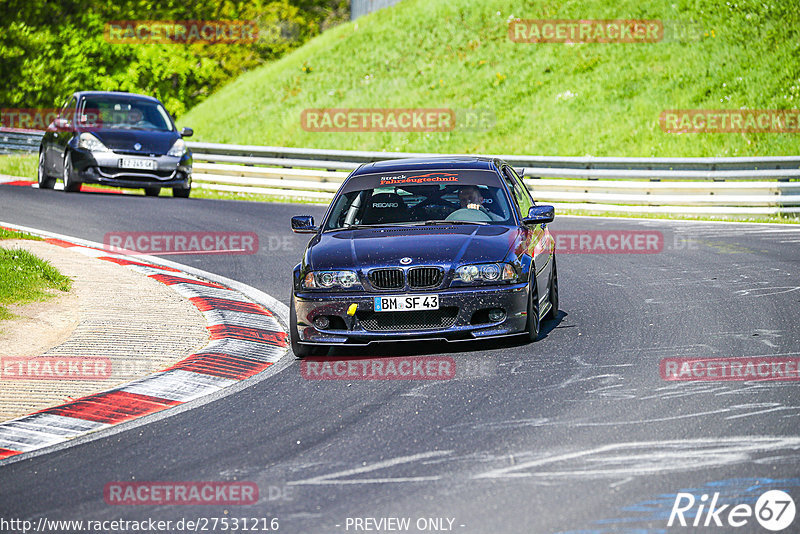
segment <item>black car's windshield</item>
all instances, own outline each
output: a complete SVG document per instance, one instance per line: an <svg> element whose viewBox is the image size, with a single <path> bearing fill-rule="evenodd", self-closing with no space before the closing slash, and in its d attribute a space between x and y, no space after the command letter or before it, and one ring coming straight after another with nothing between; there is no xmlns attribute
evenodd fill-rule
<svg viewBox="0 0 800 534"><path fill-rule="evenodd" d="M165 109L158 103L144 100L106 97L92 97L84 99L79 111L78 121L82 124L98 126L102 128L129 130L173 131L174 127Z"/></svg>
<svg viewBox="0 0 800 534"><path fill-rule="evenodd" d="M444 172L405 173L380 176L370 175L351 180L336 201L325 226L325 230L384 225L413 225L446 223L507 224L513 220L513 213L504 190L496 174L490 171L448 171Z"/></svg>

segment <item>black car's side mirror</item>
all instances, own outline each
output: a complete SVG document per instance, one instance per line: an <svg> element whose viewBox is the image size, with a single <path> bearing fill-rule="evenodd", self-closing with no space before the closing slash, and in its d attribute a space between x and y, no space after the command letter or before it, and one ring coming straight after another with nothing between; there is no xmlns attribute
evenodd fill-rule
<svg viewBox="0 0 800 534"><path fill-rule="evenodd" d="M193 134L193 129L188 127L183 127L180 133L181 137L191 137Z"/></svg>
<svg viewBox="0 0 800 534"><path fill-rule="evenodd" d="M313 216L305 215L299 216L293 216L291 220L291 227L293 232L298 233L315 233L319 230L314 224L314 220Z"/></svg>
<svg viewBox="0 0 800 534"><path fill-rule="evenodd" d="M540 205L538 206L532 206L529 210L527 216L523 218L523 224L533 224L548 223L554 221L554 207L550 205Z"/></svg>

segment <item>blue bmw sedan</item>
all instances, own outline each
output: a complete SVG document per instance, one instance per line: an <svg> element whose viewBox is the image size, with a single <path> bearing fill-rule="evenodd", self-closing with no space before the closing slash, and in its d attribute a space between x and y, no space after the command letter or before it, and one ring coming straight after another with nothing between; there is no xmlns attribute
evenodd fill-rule
<svg viewBox="0 0 800 534"><path fill-rule="evenodd" d="M350 174L339 189L319 226L310 216L293 216L291 223L293 232L314 234L294 271L290 313L290 336L293 352L299 357L315 355L334 345L365 345L373 342L423 339L466 340L522 334L535 341L539 337L540 321L558 315L558 282L554 240L546 225L554 220L554 207L536 204L515 169L500 159L469 157L438 157L386 161L364 164Z"/></svg>

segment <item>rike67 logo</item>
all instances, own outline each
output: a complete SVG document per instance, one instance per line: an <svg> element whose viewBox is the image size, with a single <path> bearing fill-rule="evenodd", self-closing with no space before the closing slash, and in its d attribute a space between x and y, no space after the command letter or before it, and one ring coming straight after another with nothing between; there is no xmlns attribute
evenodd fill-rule
<svg viewBox="0 0 800 534"><path fill-rule="evenodd" d="M743 504L719 503L719 493L715 493L709 500L709 495L703 494L698 500L692 493L678 493L672 507L667 526L672 527L675 522L680 526L705 527L715 526L720 527L741 527L748 526L746 532L755 532L753 519L765 529L776 532L784 530L793 523L796 511L794 501L788 493L780 490L769 490L762 494L757 500L754 506ZM690 524L691 518L695 519Z"/></svg>

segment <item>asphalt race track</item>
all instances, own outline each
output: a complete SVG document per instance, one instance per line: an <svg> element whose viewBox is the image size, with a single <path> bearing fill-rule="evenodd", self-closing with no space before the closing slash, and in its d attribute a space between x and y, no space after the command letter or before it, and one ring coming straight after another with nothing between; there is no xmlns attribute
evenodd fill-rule
<svg viewBox="0 0 800 534"><path fill-rule="evenodd" d="M658 231L663 237L661 252L638 254L561 254L558 258L561 310L558 320L544 323L545 338L534 344L492 341L449 344L390 345L331 353L336 356L375 357L434 354L453 357L457 365L454 379L441 381L387 380L305 380L296 361L264 382L210 404L109 437L0 467L0 517L39 520L172 519L208 517L278 517L281 532L302 533L355 532L348 518L411 517L412 533L418 518L446 518L443 525L458 533L664 532L677 492L720 494L719 503L753 503L762 492L778 487L800 496L800 386L797 381L664 381L658 372L661 359L683 357L800 356L800 227L557 217L554 231ZM323 207L88 193L74 194L0 185L0 220L100 242L108 231L239 231L259 234L260 250L255 255L176 255L169 259L242 281L288 303L290 274L309 236L290 234L289 217L298 213L322 217ZM103 501L103 486L112 481L217 481L222 480L257 482L262 497L255 506L112 506ZM752 518L742 532L765 532Z"/></svg>

